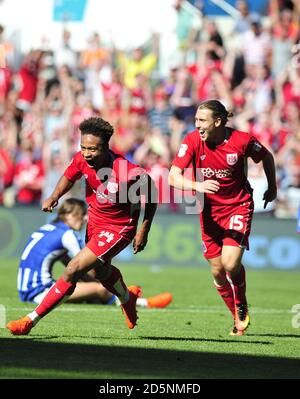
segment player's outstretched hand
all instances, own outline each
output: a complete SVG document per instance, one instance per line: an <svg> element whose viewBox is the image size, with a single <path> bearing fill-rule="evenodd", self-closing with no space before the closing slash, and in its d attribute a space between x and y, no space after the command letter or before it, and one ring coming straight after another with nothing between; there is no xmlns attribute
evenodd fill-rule
<svg viewBox="0 0 300 399"><path fill-rule="evenodd" d="M264 204L264 210L269 202L271 202L276 199L277 195L277 188L275 187L268 187L268 188L265 192L263 196Z"/></svg>
<svg viewBox="0 0 300 399"><path fill-rule="evenodd" d="M45 212L52 212L53 208L55 208L58 204L58 200L54 198L50 197L46 199L42 202L42 210Z"/></svg>
<svg viewBox="0 0 300 399"><path fill-rule="evenodd" d="M215 194L219 189L219 182L216 180L211 180L209 179L202 182L197 182L196 189L199 192L211 194Z"/></svg>
<svg viewBox="0 0 300 399"><path fill-rule="evenodd" d="M142 229L137 232L133 241L133 246L134 254L135 254L142 251L146 246L148 238L148 232Z"/></svg>

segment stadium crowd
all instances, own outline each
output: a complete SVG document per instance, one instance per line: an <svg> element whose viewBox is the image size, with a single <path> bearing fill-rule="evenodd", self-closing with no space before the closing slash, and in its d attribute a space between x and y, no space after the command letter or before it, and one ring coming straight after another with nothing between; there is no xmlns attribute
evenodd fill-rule
<svg viewBox="0 0 300 399"><path fill-rule="evenodd" d="M270 0L267 17L252 12L245 1L239 0L235 2L239 15L230 34L224 34L215 20L208 18L199 12L193 14L183 0L177 0L175 4L178 16L176 33L178 41L176 63L170 62L167 75L160 72L160 36L154 33L146 45L124 53L114 46L103 45L99 32L91 32L86 47L80 51L73 50L71 30L63 29L61 47L55 51L45 48L33 49L25 55L17 54L12 43L6 39L4 27L0 26L0 54L2 62L0 73L0 204L9 207L16 205L39 205L42 198L47 198L72 156L79 148L78 126L83 119L97 114L110 122L116 129L111 141L111 149L146 168L161 187L161 202L167 188L167 176L161 171L169 167L183 137L189 131L194 130L194 117L197 105L200 101L213 98L218 99L235 114L230 122L235 128L255 134L260 141L273 151L277 166L279 195L275 205L266 210L277 217L295 217L300 201L300 43L299 37L300 5L298 1ZM249 161L248 174L251 185L255 188L256 212L263 212L262 194L267 186L261 166ZM171 211L177 209L173 192L169 207Z"/></svg>

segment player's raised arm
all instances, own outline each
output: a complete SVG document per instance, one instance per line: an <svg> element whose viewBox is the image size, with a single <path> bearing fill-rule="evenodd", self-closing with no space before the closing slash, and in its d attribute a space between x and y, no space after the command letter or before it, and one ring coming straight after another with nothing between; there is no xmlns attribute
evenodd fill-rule
<svg viewBox="0 0 300 399"><path fill-rule="evenodd" d="M42 210L45 212L52 212L53 208L57 206L59 198L64 195L64 194L70 190L74 183L68 179L63 175L58 182L52 194L46 199L42 202Z"/></svg>
<svg viewBox="0 0 300 399"><path fill-rule="evenodd" d="M270 151L267 151L267 152L264 158L262 159L264 171L268 182L268 187L263 196L263 200L265 201L264 206L265 209L266 207L268 202L270 202L276 199L277 195L276 176L276 170L275 165L274 158Z"/></svg>

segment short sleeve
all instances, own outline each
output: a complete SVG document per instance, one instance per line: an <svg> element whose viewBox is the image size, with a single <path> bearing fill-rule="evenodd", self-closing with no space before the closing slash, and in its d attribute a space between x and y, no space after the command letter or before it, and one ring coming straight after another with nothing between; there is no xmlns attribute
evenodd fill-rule
<svg viewBox="0 0 300 399"><path fill-rule="evenodd" d="M194 146L190 135L187 135L182 142L178 151L172 163L172 166L180 167L178 168L182 169L182 170L186 168L190 165L193 158L194 152Z"/></svg>
<svg viewBox="0 0 300 399"><path fill-rule="evenodd" d="M83 246L81 241L72 230L68 230L63 234L62 239L62 243L63 247L67 249L68 251L69 256L72 257L76 256L82 248Z"/></svg>
<svg viewBox="0 0 300 399"><path fill-rule="evenodd" d="M75 156L71 161L64 173L64 176L69 180L73 182L81 178L82 174L81 169L80 171L77 159L77 156Z"/></svg>
<svg viewBox="0 0 300 399"><path fill-rule="evenodd" d="M251 135L248 144L246 148L245 154L247 157L251 157L254 162L256 163L260 162L264 158L268 151L255 137L256 136Z"/></svg>

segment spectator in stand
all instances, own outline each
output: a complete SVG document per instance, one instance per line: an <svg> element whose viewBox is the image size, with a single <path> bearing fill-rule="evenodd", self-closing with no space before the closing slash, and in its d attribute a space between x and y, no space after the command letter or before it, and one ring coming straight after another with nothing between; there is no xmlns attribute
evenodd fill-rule
<svg viewBox="0 0 300 399"><path fill-rule="evenodd" d="M76 69L77 65L77 55L76 51L72 49L71 42L71 32L68 30L64 29L62 33L62 42L60 47L54 52L55 62L56 66L59 67L63 65L69 66L68 67L73 73Z"/></svg>
<svg viewBox="0 0 300 399"><path fill-rule="evenodd" d="M5 67L0 67L0 113L4 113L5 103L10 87L11 83L12 72L10 68L5 63ZM0 54L0 60L1 62L1 52ZM0 44L0 49L1 47L1 42ZM3 53L2 57L4 57Z"/></svg>
<svg viewBox="0 0 300 399"><path fill-rule="evenodd" d="M193 124L196 105L195 87L193 84L193 77L191 73L187 68L183 66L178 72L176 85L173 93L170 99L170 103L180 120L181 119L188 125Z"/></svg>
<svg viewBox="0 0 300 399"><path fill-rule="evenodd" d="M276 83L276 93L277 101L278 105L282 111L284 116L286 116L286 109L290 103L294 103L300 106L300 62L299 64L300 57L300 53L296 53L294 57L292 62L288 64L284 72L277 78Z"/></svg>
<svg viewBox="0 0 300 399"><path fill-rule="evenodd" d="M291 60L292 56L292 50L296 37L292 37L295 35L291 31L289 25L283 22L285 19L284 15L290 16L291 15L290 11L286 10L282 13L282 23L278 25L274 23L272 31L272 76L275 78L279 76L284 72L287 65Z"/></svg>
<svg viewBox="0 0 300 399"><path fill-rule="evenodd" d="M268 111L264 111L264 112L259 113L256 117L252 122L253 123L249 122L249 132L255 136L259 142L260 142L265 146L271 148L273 148L273 140L274 134L272 130L272 127L269 120L270 116Z"/></svg>
<svg viewBox="0 0 300 399"><path fill-rule="evenodd" d="M21 67L17 76L17 80L16 84L18 89L18 99L16 105L21 112L25 112L29 111L32 105L36 98L38 83L39 64L41 53L39 50L33 50L26 55Z"/></svg>
<svg viewBox="0 0 300 399"><path fill-rule="evenodd" d="M87 48L82 51L81 56L80 62L83 68L88 68L96 64L99 60L101 61L108 62L110 59L110 51L102 45L100 36L98 32L93 32L89 38L88 39L87 44L88 42Z"/></svg>
<svg viewBox="0 0 300 399"><path fill-rule="evenodd" d="M14 171L14 166L12 161L8 153L5 149L0 147L0 204L3 204L5 194L5 190L12 184Z"/></svg>
<svg viewBox="0 0 300 399"><path fill-rule="evenodd" d="M269 34L263 30L260 19L255 18L251 20L251 28L243 34L243 48L243 52L244 60L246 64L255 65L260 65L267 64L269 57L271 53L271 40Z"/></svg>
<svg viewBox="0 0 300 399"><path fill-rule="evenodd" d="M298 36L299 32L299 23L300 5L297 0L289 1L274 0L270 0L270 16L272 23L272 32L275 37L280 37L283 30L287 30L287 36L295 42Z"/></svg>
<svg viewBox="0 0 300 399"><path fill-rule="evenodd" d="M149 77L155 68L157 64L158 60L159 44L159 37L157 34L153 34L151 40L151 51L146 55L142 47L138 47L133 50L131 56L128 56L123 53L118 53L118 64L123 74L124 78L124 83L127 89L131 89L135 88L137 83L136 81L136 77L139 73Z"/></svg>
<svg viewBox="0 0 300 399"><path fill-rule="evenodd" d="M300 139L292 136L287 139L285 146L279 151L277 158L280 179L279 202L279 213L284 217L297 217L298 207L300 199Z"/></svg>
<svg viewBox="0 0 300 399"><path fill-rule="evenodd" d="M225 53L224 42L223 44L223 39L219 31L216 23L212 20L207 20L204 25L207 35L207 40L202 44L205 46L205 50L208 54L210 59L217 65L215 66L219 66L221 61L224 57Z"/></svg>
<svg viewBox="0 0 300 399"><path fill-rule="evenodd" d="M97 109L101 113L105 107L105 87L109 86L112 82L112 67L107 60L98 58L100 59L95 60L93 64L86 68L84 73L85 77L86 87L88 94L91 99L92 103L94 109Z"/></svg>
<svg viewBox="0 0 300 399"><path fill-rule="evenodd" d="M42 200L48 198L52 192L58 180L64 171L66 162L70 161L69 144L70 138L68 129L56 129L52 140L46 141L42 149L42 155L43 165L45 170L45 174L43 187L42 192Z"/></svg>
<svg viewBox="0 0 300 399"><path fill-rule="evenodd" d="M5 35L5 29L3 25L0 25L0 68L3 69L9 69L9 70L14 67L14 63L15 51L13 44L6 40Z"/></svg>
<svg viewBox="0 0 300 399"><path fill-rule="evenodd" d="M33 143L28 140L24 140L21 144L21 148L16 161L14 176L14 183L16 190L16 197L18 205L38 205L40 201L43 184L44 174L44 169L42 161L37 156L35 153Z"/></svg>
<svg viewBox="0 0 300 399"><path fill-rule="evenodd" d="M126 88L124 93L124 97L127 97L125 101L123 101L123 105L127 110L127 112L131 113L135 113L141 115L146 115L149 108L150 108L152 101L152 96L150 84L149 79L146 75L142 73L138 73L135 77L135 83L134 87L130 89Z"/></svg>
<svg viewBox="0 0 300 399"><path fill-rule="evenodd" d="M192 48L198 33L202 25L202 15L200 11L196 8L192 8L190 4L185 0L175 0L174 5L176 12L177 18L175 31L178 45L177 43L179 54L180 62L185 62L187 57L187 52Z"/></svg>
<svg viewBox="0 0 300 399"><path fill-rule="evenodd" d="M158 87L154 93L153 103L153 107L149 110L148 115L149 121L151 128L158 127L161 131L163 135L170 135L170 126L169 128L170 119L173 114L173 108L169 105L168 96L163 87Z"/></svg>
<svg viewBox="0 0 300 399"><path fill-rule="evenodd" d="M239 87L235 88L235 94L239 88L241 90L240 94L243 99L243 106L241 112L235 119L235 123L238 129L243 130L250 130L249 123L254 120L262 112L270 112L273 102L274 97L273 82L270 76L270 69L265 65L248 64L246 67L246 77L242 82Z"/></svg>
<svg viewBox="0 0 300 399"><path fill-rule="evenodd" d="M10 89L4 103L3 111L0 115L0 146L4 148L9 153L13 162L15 157L17 148L18 132L18 127L17 122L15 116L15 106L17 99L18 93L14 90Z"/></svg>
<svg viewBox="0 0 300 399"><path fill-rule="evenodd" d="M236 3L236 7L240 14L239 18L236 20L234 28L234 33L239 34L245 33L247 31L251 29L251 24L254 19L258 19L260 16L259 14L254 12L250 12L248 2L243 0L238 0Z"/></svg>

